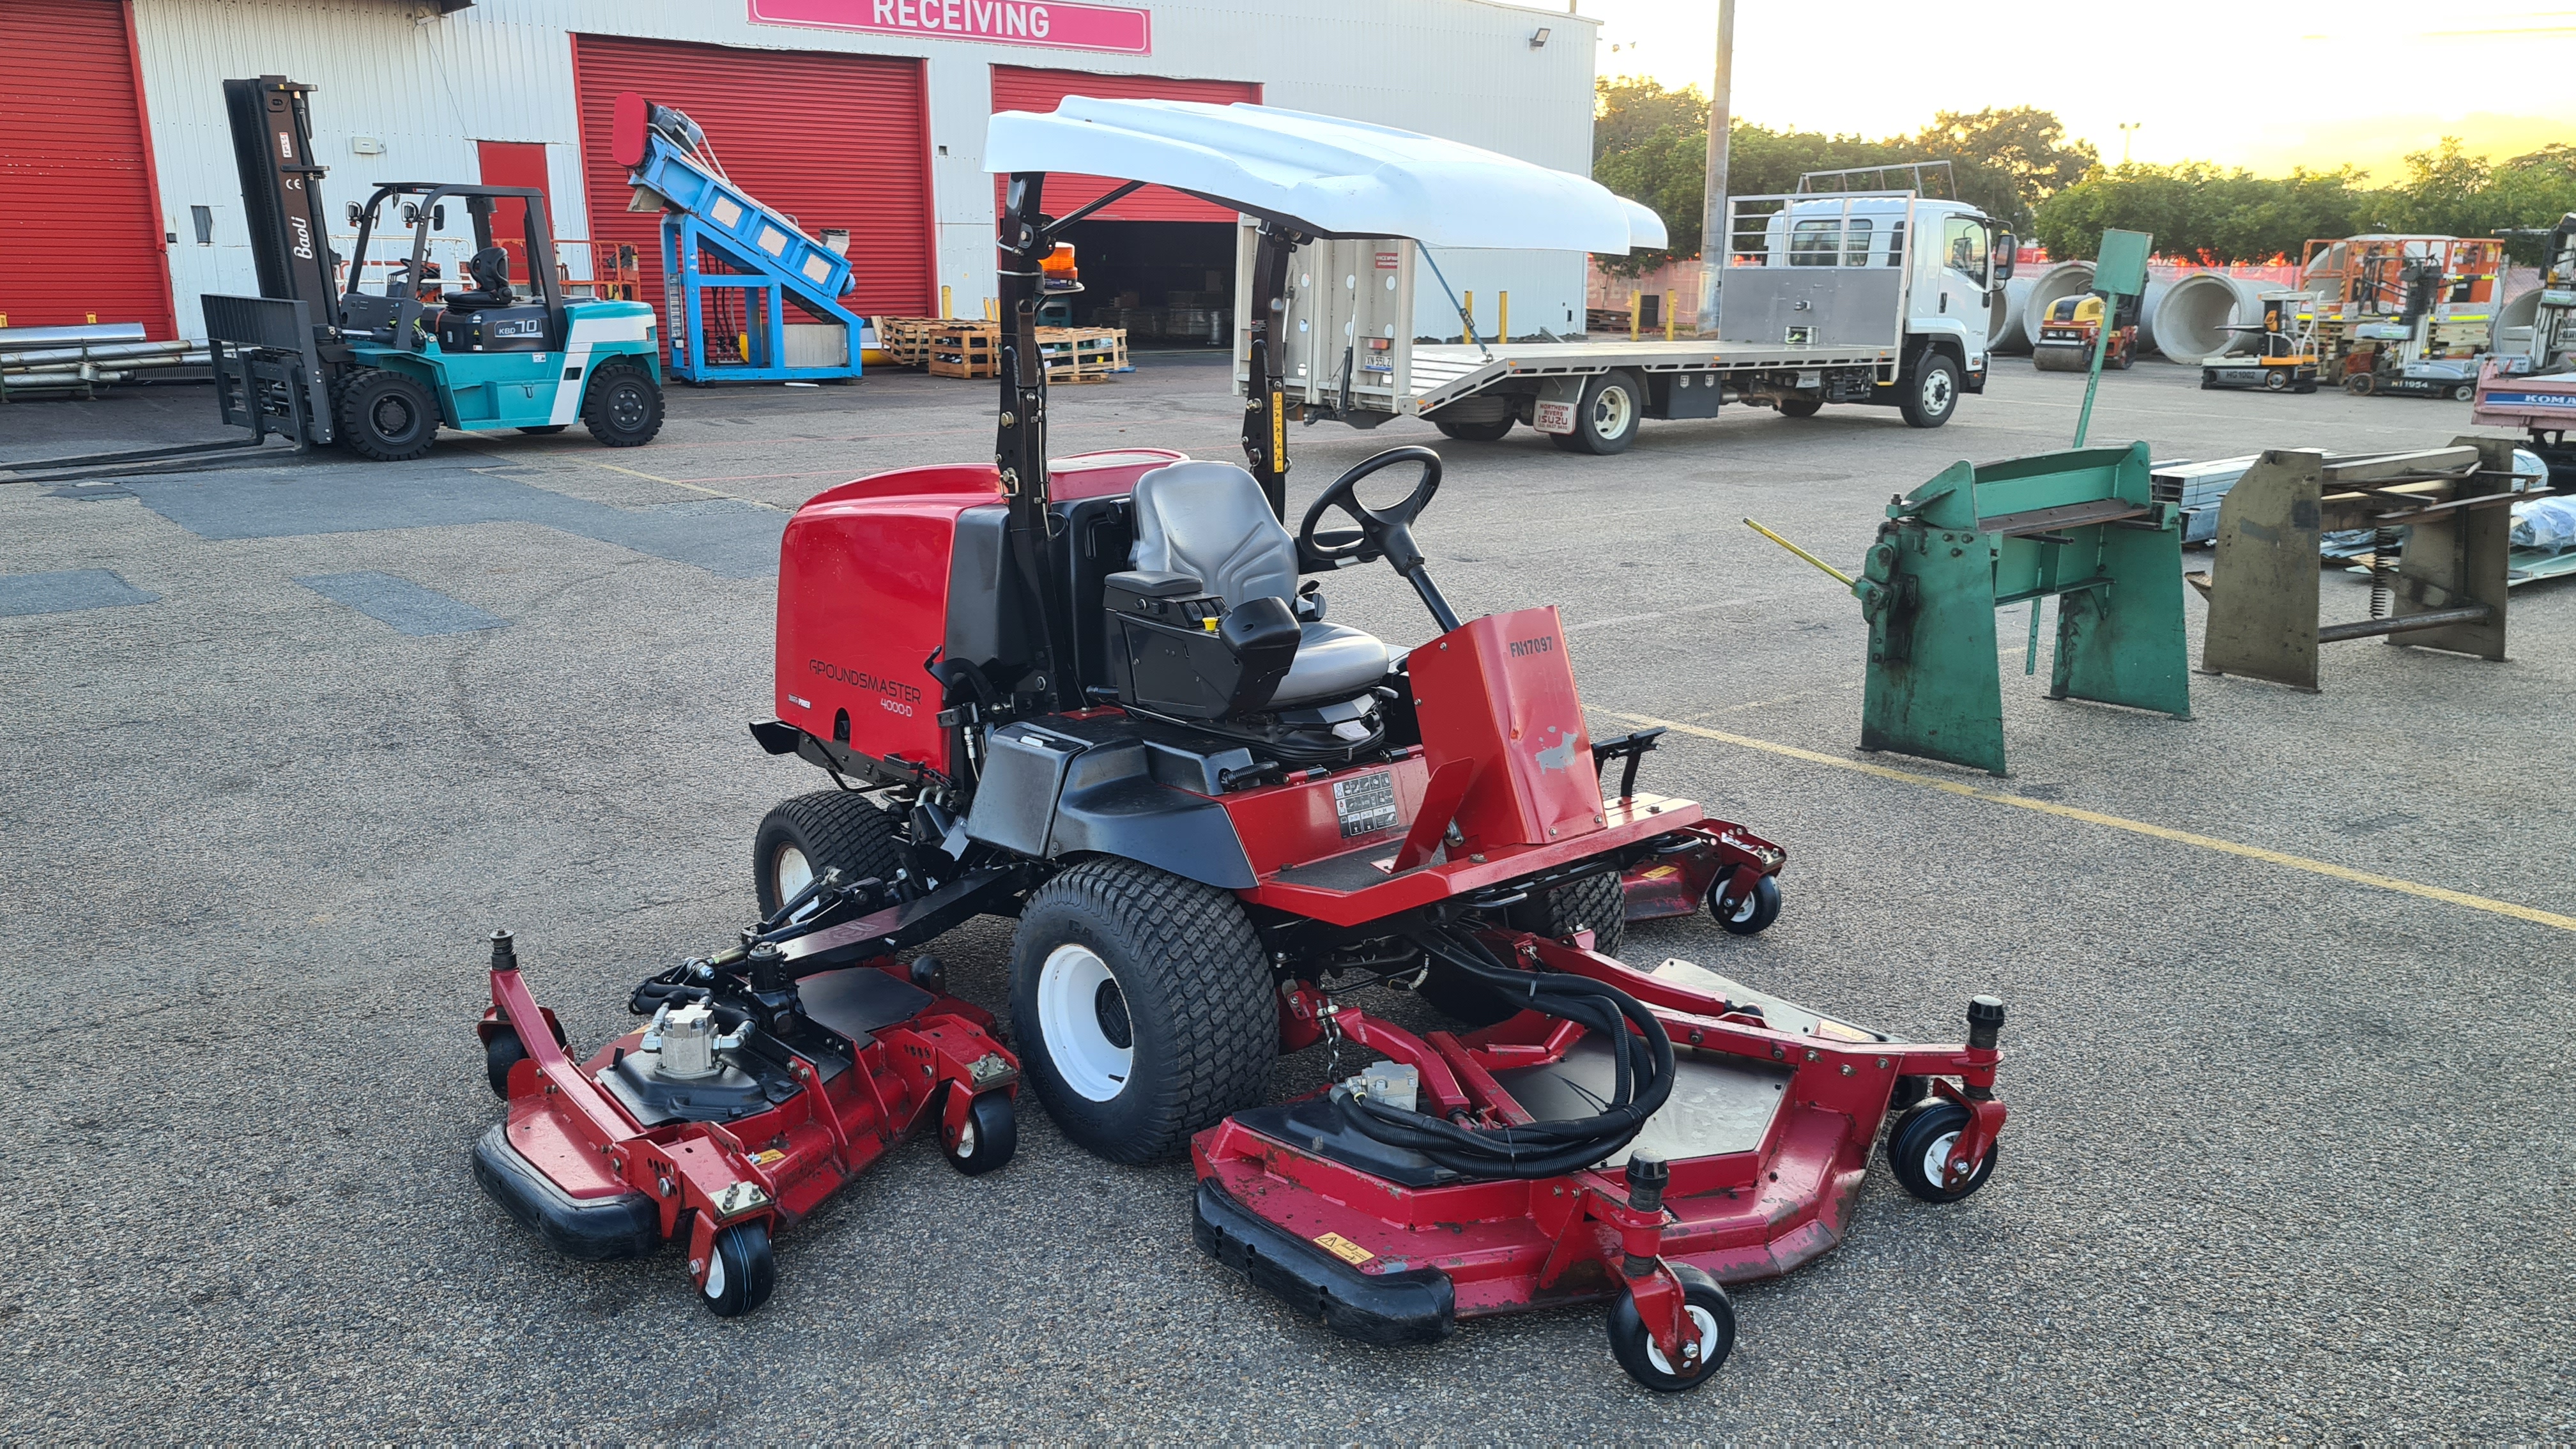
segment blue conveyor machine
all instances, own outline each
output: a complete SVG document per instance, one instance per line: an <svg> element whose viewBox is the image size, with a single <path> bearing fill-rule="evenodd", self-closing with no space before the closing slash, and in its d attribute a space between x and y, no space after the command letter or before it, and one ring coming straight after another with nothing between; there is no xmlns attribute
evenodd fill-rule
<svg viewBox="0 0 2576 1449"><path fill-rule="evenodd" d="M615 103L613 155L638 190L630 210L660 210L671 374L694 384L725 380L827 380L860 376L863 320L842 303L852 281L851 263L841 251L808 235L795 220L750 196L727 176L699 126L683 113L626 92Z"/></svg>

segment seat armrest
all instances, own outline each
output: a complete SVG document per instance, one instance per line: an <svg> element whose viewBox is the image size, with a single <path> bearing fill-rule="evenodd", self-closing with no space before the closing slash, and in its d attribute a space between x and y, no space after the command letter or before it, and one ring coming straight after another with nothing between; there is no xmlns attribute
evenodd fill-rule
<svg viewBox="0 0 2576 1449"><path fill-rule="evenodd" d="M1171 571L1130 570L1106 575L1103 585L1122 589L1138 597L1153 598L1198 597L1206 593L1203 581L1190 575Z"/></svg>

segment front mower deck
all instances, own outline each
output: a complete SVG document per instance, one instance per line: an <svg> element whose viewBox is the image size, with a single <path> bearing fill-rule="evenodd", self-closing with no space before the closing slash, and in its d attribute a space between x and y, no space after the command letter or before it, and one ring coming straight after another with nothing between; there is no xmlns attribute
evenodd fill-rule
<svg viewBox="0 0 2576 1449"><path fill-rule="evenodd" d="M1528 964L1606 979L1646 1003L1673 1042L1678 1066L1672 1095L1628 1148L1585 1171L1530 1181L1471 1179L1348 1130L1325 1097L1234 1115L1193 1142L1200 1180L1196 1233L1203 1249L1344 1335L1380 1343L1445 1338L1458 1318L1622 1295L1637 1277L1630 1254L1641 1222L1663 1262L1695 1268L1724 1284L1780 1275L1835 1247L1847 1230L1871 1146L1900 1086L1964 1106L1969 1122L1955 1148L1972 1165L1954 1181L1928 1183L1933 1195L1964 1196L1980 1178L2004 1110L1990 1095L1999 1053L1991 1046L1897 1044L1676 959L1645 973L1564 943L1518 934L1496 937ZM1609 1096L1610 1053L1575 1024L1527 1011L1485 1031L1417 1037L1344 1007L1326 1013L1341 1036L1419 1071L1422 1113L1495 1125L1588 1113ZM1658 1213L1641 1219L1618 1169L1634 1159L1663 1161L1670 1173Z"/></svg>

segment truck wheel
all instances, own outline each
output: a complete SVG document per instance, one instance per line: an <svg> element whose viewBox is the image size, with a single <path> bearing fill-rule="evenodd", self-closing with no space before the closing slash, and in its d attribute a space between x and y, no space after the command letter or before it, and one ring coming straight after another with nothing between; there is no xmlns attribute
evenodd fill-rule
<svg viewBox="0 0 2576 1449"><path fill-rule="evenodd" d="M1010 993L1015 1032L1026 1077L1069 1140L1098 1156L1125 1163L1151 1162L1183 1150L1193 1133L1259 1100L1278 1049L1278 1015L1269 963L1241 905L1230 893L1131 861L1093 858L1061 873L1031 895L1014 938Z"/></svg>
<svg viewBox="0 0 2576 1449"><path fill-rule="evenodd" d="M1900 411L1908 426L1925 429L1937 428L1946 423L1955 411L1960 393L1959 367L1946 353L1928 352L1920 358L1910 379L1900 383Z"/></svg>
<svg viewBox="0 0 2576 1449"><path fill-rule="evenodd" d="M1515 424L1515 418L1508 414L1498 419L1480 422L1450 421L1433 418L1434 424L1443 434L1454 439L1483 442L1497 441L1507 435Z"/></svg>
<svg viewBox="0 0 2576 1449"><path fill-rule="evenodd" d="M335 412L341 442L353 452L375 461L409 461L429 452L441 419L436 398L427 386L409 375L384 369L362 368L344 372L335 391Z"/></svg>
<svg viewBox="0 0 2576 1449"><path fill-rule="evenodd" d="M1823 405L1821 399L1805 398L1783 398L1777 403L1778 411L1784 416L1790 418L1807 418L1816 415Z"/></svg>
<svg viewBox="0 0 2576 1449"><path fill-rule="evenodd" d="M1643 412L1644 389L1632 374L1614 369L1589 380L1577 406L1573 433L1549 436L1556 447L1604 456L1624 451L1633 443Z"/></svg>
<svg viewBox="0 0 2576 1449"><path fill-rule="evenodd" d="M755 884L760 914L764 919L823 871L838 866L849 881L873 877L890 881L906 859L895 837L895 825L874 796L854 791L826 790L792 798L773 808L761 822L754 843Z"/></svg>
<svg viewBox="0 0 2576 1449"><path fill-rule="evenodd" d="M584 423L595 440L609 447L638 447L656 438L664 420L664 398L650 373L633 363L609 363L592 371L583 412Z"/></svg>

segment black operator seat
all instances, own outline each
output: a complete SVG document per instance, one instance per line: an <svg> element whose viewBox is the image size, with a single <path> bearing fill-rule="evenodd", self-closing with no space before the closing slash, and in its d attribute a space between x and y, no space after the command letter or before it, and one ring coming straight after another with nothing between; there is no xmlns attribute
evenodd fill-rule
<svg viewBox="0 0 2576 1449"><path fill-rule="evenodd" d="M509 278L509 254L504 248L493 246L478 250L467 263L467 270L474 289L447 294L444 300L449 307L467 309L511 306L516 300Z"/></svg>
<svg viewBox="0 0 2576 1449"><path fill-rule="evenodd" d="M1295 542L1274 516L1257 481L1244 468L1227 462L1196 460L1173 463L1142 475L1132 491L1136 538L1130 563L1139 571L1180 573L1195 577L1229 609L1258 596L1276 597L1294 609L1298 575ZM1375 636L1348 626L1315 621L1303 623L1291 667L1267 705L1274 710L1351 700L1380 683L1389 667L1389 650Z"/></svg>

